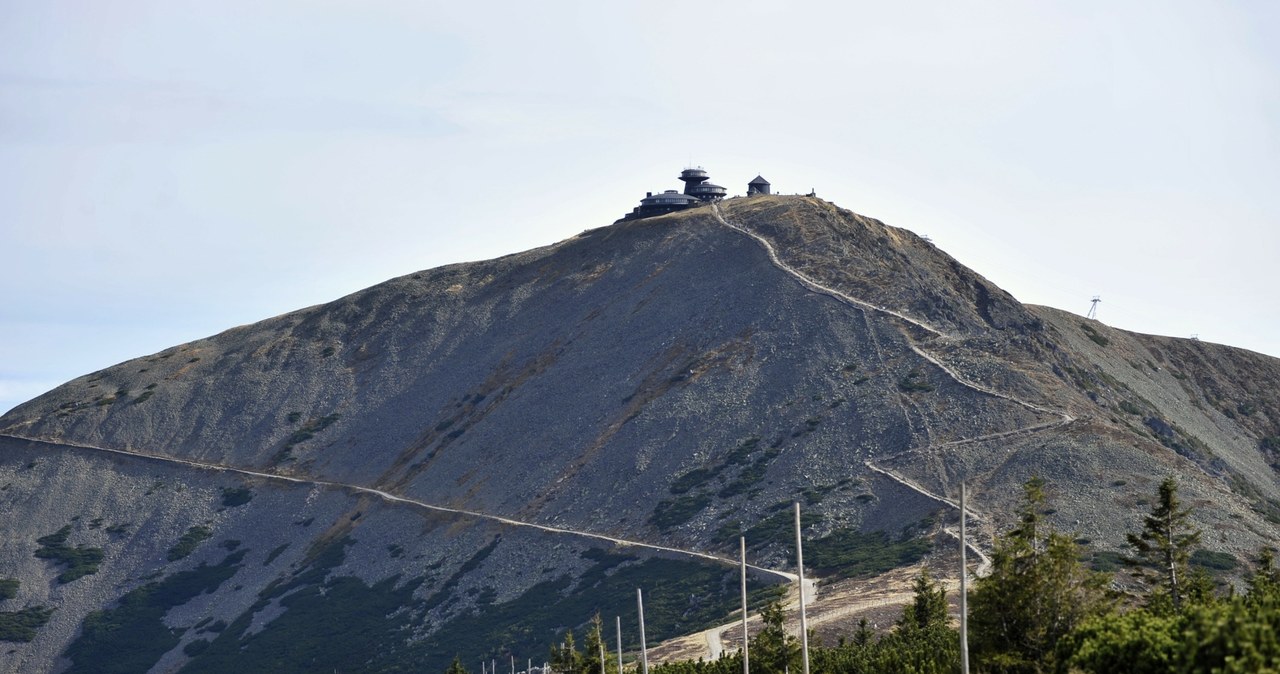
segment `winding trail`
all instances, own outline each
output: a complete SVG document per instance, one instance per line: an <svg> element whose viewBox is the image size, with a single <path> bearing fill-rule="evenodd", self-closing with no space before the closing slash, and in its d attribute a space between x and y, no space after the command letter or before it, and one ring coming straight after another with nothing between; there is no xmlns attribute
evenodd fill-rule
<svg viewBox="0 0 1280 674"><path fill-rule="evenodd" d="M620 547L637 547L696 558L737 568L740 561L707 553L614 537L602 534L551 526L518 520L507 517L463 509L447 507L393 494L376 488L346 483L289 476L136 451L104 447L49 438L27 437L0 433L0 437L125 456L132 458L174 464L205 471L222 472L270 480L374 495L386 501L432 511L500 523L506 525L533 529L549 533L574 536L607 542ZM761 573L772 575L793 583L798 581L798 575L749 564L748 568Z"/></svg>
<svg viewBox="0 0 1280 674"><path fill-rule="evenodd" d="M920 452L1010 437L1062 427L1075 422L1076 418L1064 410L1050 409L969 380L939 358L916 344L904 332L904 336L910 349L959 384L977 392L1013 403L1038 413L1060 417L1057 421L1031 425L1004 431L905 450L888 458L895 458L911 452ZM956 337L915 318L852 296L832 287L821 284L783 261L771 241L743 226L731 222L725 217L720 204L713 201L711 210L716 222L755 241L764 249L772 265L795 279L806 288L863 311L873 311L899 319L944 340L953 341ZM865 459L864 465L869 469L899 483L920 494L959 511L959 504L943 495L936 494L904 476ZM967 540L964 544L982 560L976 571L977 575L985 575L991 564L988 554ZM986 519L969 508L965 510L969 517L982 522ZM944 526L943 531L959 540L958 533Z"/></svg>
<svg viewBox="0 0 1280 674"><path fill-rule="evenodd" d="M390 503L441 513L605 542L620 547L634 547L684 556L734 567L738 567L738 560L702 552L614 537L602 534L534 523L482 512L433 504L370 487L347 483L290 476L131 450L110 448L52 438L29 437L0 433L0 437L118 455L136 459L155 461L206 471L221 472L268 480L372 495ZM913 452L923 452L1059 428L1077 420L1064 410L1053 410L973 382L915 343L904 333L909 348L962 386L991 397L1002 399L1038 413L1060 417L1056 421L905 450L886 458L891 459ZM943 340L953 341L956 337L911 316L871 303L815 281L787 264L781 259L772 243L764 237L725 218L719 204L712 203L712 214L720 224L753 240L763 248L773 266L792 277L805 288L857 309L891 316ZM866 460L864 464L869 470L882 475L928 498L958 510L959 504L944 495L934 493L906 477ZM718 626L703 632L711 658L718 658L723 652L721 631L741 624L736 622ZM986 551L967 541L966 546L981 560L975 574L983 576L990 567L991 561ZM782 579L789 583L797 583L798 575L749 564L752 570ZM803 592L805 605L811 605L816 597L816 580L806 579L805 588L799 588L793 606ZM975 520L986 521L984 517L967 507L967 515ZM958 532L943 526L943 532L959 540Z"/></svg>

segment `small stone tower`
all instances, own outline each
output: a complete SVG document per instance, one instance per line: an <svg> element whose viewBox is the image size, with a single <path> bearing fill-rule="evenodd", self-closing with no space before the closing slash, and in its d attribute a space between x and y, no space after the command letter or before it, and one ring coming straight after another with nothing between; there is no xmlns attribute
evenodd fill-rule
<svg viewBox="0 0 1280 674"><path fill-rule="evenodd" d="M705 170L699 167L683 169L679 179L687 184L683 193L697 198L702 201L715 201L723 198L727 195L727 191L724 187L708 182L709 176Z"/></svg>
<svg viewBox="0 0 1280 674"><path fill-rule="evenodd" d="M747 196L762 195L767 195L771 194L771 184L761 176L758 176L748 183L747 192Z"/></svg>

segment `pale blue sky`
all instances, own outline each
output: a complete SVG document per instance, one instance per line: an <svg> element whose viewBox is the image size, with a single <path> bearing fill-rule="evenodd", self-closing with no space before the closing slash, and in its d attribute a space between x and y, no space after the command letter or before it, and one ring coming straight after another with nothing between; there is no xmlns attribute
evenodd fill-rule
<svg viewBox="0 0 1280 674"><path fill-rule="evenodd" d="M1280 356L1277 256L1280 245L1280 4L1271 2L689 2L457 2L363 1L77 2L0 0L0 325L0 411L86 372L238 325L329 300L400 274L453 262L487 258L553 242L614 221L648 191L676 187L678 171L692 161L737 193L759 172L783 192L816 192L840 205L922 234L1020 299L1083 313L1098 293L1102 321L1121 328L1217 341Z"/></svg>

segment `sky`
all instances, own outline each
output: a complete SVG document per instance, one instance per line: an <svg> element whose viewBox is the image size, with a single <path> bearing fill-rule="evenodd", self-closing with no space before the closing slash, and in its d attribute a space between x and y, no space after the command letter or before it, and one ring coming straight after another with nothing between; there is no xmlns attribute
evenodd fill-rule
<svg viewBox="0 0 1280 674"><path fill-rule="evenodd" d="M844 2L631 2L367 0L0 1L0 412L82 374L227 329L330 300L398 275L543 246L613 222L649 191L677 188L680 169L698 164L735 195L759 172L781 193L807 192L922 235L1020 300L1084 314L1097 294L1099 319L1117 328L1224 343L1280 357L1280 7L1271 1Z"/></svg>

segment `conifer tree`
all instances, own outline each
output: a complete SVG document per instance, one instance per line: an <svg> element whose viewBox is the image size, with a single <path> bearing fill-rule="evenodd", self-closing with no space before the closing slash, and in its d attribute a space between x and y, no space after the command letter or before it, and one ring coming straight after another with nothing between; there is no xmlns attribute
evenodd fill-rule
<svg viewBox="0 0 1280 674"><path fill-rule="evenodd" d="M1036 477L1024 485L1024 503L1019 513L1019 526L997 539L992 558L991 573L978 581L970 600L970 633L972 654L985 672L1031 673L1053 670L1056 642L1085 618L1101 612L1104 606L1106 576L1088 571L1080 564L1076 546L1070 537L1056 532L1044 520L1044 482Z"/></svg>
<svg viewBox="0 0 1280 674"><path fill-rule="evenodd" d="M469 674L468 670L461 663L459 656L455 655L453 660L446 670L444 674Z"/></svg>
<svg viewBox="0 0 1280 674"><path fill-rule="evenodd" d="M784 610L780 602L774 601L764 607L761 612L761 617L764 627L750 642L750 662L752 672L759 674L782 674L787 671L800 671L800 647L798 638L786 633L784 626Z"/></svg>
<svg viewBox="0 0 1280 674"><path fill-rule="evenodd" d="M577 649L574 638L573 632L570 628L566 633L564 639L559 645L552 645L549 664L556 674L583 674L583 656Z"/></svg>
<svg viewBox="0 0 1280 674"><path fill-rule="evenodd" d="M1177 495L1177 482L1169 476L1158 486L1157 501L1150 514L1143 517L1143 531L1139 534L1128 534L1128 542L1137 554L1134 565L1144 563L1155 569L1156 580L1167 595L1174 610L1181 610L1188 578L1187 567L1191 552L1200 541L1200 532L1192 526L1189 519L1190 509L1182 507ZM1135 575L1142 576L1151 575L1138 566ZM1154 598L1158 604L1161 598L1157 594Z"/></svg>
<svg viewBox="0 0 1280 674"><path fill-rule="evenodd" d="M589 628L585 638L583 658L583 667L582 671L586 674L606 674L614 665L616 659L609 651L604 642L603 624L600 614L596 613L591 619ZM602 651L604 655L603 672L600 657Z"/></svg>
<svg viewBox="0 0 1280 674"><path fill-rule="evenodd" d="M926 567L916 578L913 585L913 602L905 606L903 613L897 624L902 630L925 630L935 627L946 626L948 621L946 591L942 584L931 579Z"/></svg>

